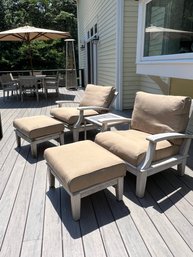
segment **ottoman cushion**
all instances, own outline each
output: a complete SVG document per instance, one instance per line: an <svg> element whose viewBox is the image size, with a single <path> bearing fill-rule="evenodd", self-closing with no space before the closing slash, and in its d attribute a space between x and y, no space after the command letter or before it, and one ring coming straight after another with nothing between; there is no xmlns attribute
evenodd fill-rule
<svg viewBox="0 0 193 257"><path fill-rule="evenodd" d="M44 151L44 156L48 164L55 174L60 180L65 188L72 193L74 193L98 184L120 177L124 176L126 173L126 168L125 163L121 159L100 146L93 142L88 140L73 143L62 146L49 148Z"/></svg>
<svg viewBox="0 0 193 257"><path fill-rule="evenodd" d="M32 139L48 135L60 132L64 130L64 126L63 123L52 118L47 116L42 115L40 116L35 116L19 118L14 120L13 125L15 128L25 135L31 139Z"/></svg>

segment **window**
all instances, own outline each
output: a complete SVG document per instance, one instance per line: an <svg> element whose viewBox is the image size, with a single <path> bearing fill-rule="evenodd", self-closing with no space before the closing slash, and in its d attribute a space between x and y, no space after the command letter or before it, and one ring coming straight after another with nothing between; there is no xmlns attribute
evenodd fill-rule
<svg viewBox="0 0 193 257"><path fill-rule="evenodd" d="M193 0L153 0L146 4L145 29L144 52L144 56L148 56L171 55L176 54L189 53L193 52Z"/></svg>
<svg viewBox="0 0 193 257"><path fill-rule="evenodd" d="M138 19L137 54L136 62L137 64L137 73L141 74L157 76L182 78L187 79L193 79L193 5L193 0L139 0Z"/></svg>

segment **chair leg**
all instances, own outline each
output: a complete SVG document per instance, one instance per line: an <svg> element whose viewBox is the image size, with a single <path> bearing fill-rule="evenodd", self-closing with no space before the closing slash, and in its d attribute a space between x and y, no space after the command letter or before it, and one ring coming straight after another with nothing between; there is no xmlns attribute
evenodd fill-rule
<svg viewBox="0 0 193 257"><path fill-rule="evenodd" d="M52 175L51 170L49 166L47 167L48 177L49 183L49 187L55 187L55 178L53 174Z"/></svg>
<svg viewBox="0 0 193 257"><path fill-rule="evenodd" d="M123 198L123 187L124 181L123 177L119 177L121 178L118 178L117 184L115 188L116 190L116 196L117 200L121 201Z"/></svg>
<svg viewBox="0 0 193 257"><path fill-rule="evenodd" d="M20 147L21 145L21 139L18 135L16 130L15 132L16 136L17 147Z"/></svg>
<svg viewBox="0 0 193 257"><path fill-rule="evenodd" d="M177 169L178 171L180 176L183 176L185 172L186 163L186 159L182 161L183 162L177 165Z"/></svg>
<svg viewBox="0 0 193 257"><path fill-rule="evenodd" d="M45 87L45 97L47 100L47 89Z"/></svg>
<svg viewBox="0 0 193 257"><path fill-rule="evenodd" d="M5 91L3 89L3 102L5 99Z"/></svg>
<svg viewBox="0 0 193 257"><path fill-rule="evenodd" d="M76 221L80 219L80 215L81 201L80 194L76 194L78 195L72 195L71 198L71 206L73 219Z"/></svg>
<svg viewBox="0 0 193 257"><path fill-rule="evenodd" d="M60 135L60 145L64 145L64 133L63 133L61 134Z"/></svg>
<svg viewBox="0 0 193 257"><path fill-rule="evenodd" d="M23 90L20 94L21 100L22 103L23 101Z"/></svg>
<svg viewBox="0 0 193 257"><path fill-rule="evenodd" d="M146 185L147 179L147 172L138 172L137 176L136 180L137 178L136 185L136 195L141 198L144 197Z"/></svg>
<svg viewBox="0 0 193 257"><path fill-rule="evenodd" d="M31 142L31 153L34 158L37 157L37 146L36 142Z"/></svg>
<svg viewBox="0 0 193 257"><path fill-rule="evenodd" d="M17 100L19 99L18 92L18 90L16 90L16 94Z"/></svg>
<svg viewBox="0 0 193 257"><path fill-rule="evenodd" d="M73 132L73 141L76 142L79 140L79 134L78 130L74 129Z"/></svg>
<svg viewBox="0 0 193 257"><path fill-rule="evenodd" d="M37 90L36 92L37 102L39 102L39 94Z"/></svg>

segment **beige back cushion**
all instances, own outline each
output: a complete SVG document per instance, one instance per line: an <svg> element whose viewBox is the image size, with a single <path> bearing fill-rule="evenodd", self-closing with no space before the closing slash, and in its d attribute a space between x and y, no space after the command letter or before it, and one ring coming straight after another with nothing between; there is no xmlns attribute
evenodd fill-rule
<svg viewBox="0 0 193 257"><path fill-rule="evenodd" d="M132 129L140 130L141 131L152 134L167 132L184 132L187 126L189 118L189 114L191 103L191 98L189 97L151 94L142 92L137 92L135 100L134 108L132 116L132 124L131 122Z"/></svg>
<svg viewBox="0 0 193 257"><path fill-rule="evenodd" d="M88 84L86 88L84 96L81 102L80 101L80 106L98 106L106 108L108 108L112 101L114 97L115 92L115 88L110 86L103 86Z"/></svg>

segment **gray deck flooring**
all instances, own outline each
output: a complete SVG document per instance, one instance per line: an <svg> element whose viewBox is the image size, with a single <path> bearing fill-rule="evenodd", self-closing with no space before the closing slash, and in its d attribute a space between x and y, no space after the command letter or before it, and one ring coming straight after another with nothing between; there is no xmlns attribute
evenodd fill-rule
<svg viewBox="0 0 193 257"><path fill-rule="evenodd" d="M185 176L180 178L173 168L148 178L146 196L142 199L135 197L135 176L128 174L125 178L124 195L123 202L116 202L114 188L110 188L82 199L81 218L79 222L73 222L71 215L69 197L62 187L57 183L56 189L49 190L47 180L46 166L43 156L43 151L48 147L52 147L55 143L54 141L40 144L38 148L38 160L31 157L29 144L23 140L21 149L16 148L16 141L12 123L15 118L43 114L48 115L51 108L55 106L55 102L58 98L52 92L46 100L42 95L38 104L32 96L25 98L23 103L12 97L3 102L2 94L0 90L0 110L2 118L4 136L0 143L0 257L83 257L103 256L116 257L129 256L133 257L158 256L162 257L173 256L193 256L193 146L191 150ZM78 100L82 98L83 91L65 91L65 88L60 88L60 99ZM72 142L72 134L68 131L65 135L66 142ZM89 137L93 138L92 132Z"/></svg>

